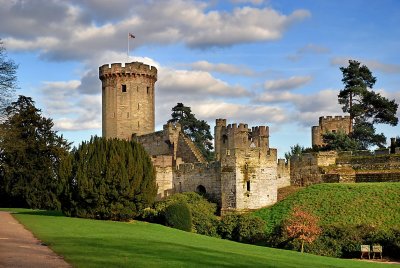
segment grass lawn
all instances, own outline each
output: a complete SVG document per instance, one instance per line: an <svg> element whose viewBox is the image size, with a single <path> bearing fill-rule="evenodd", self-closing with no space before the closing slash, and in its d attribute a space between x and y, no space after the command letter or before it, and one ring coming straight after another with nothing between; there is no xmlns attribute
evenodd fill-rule
<svg viewBox="0 0 400 268"><path fill-rule="evenodd" d="M379 228L388 228L394 226L400 226L400 182L393 183L333 183L317 184L304 188L272 206L258 210L254 214L264 219L267 223L267 230L271 230L290 214L291 209L295 206L300 206L312 212L320 218L320 225L340 224L345 225L354 225L363 224L376 226Z"/></svg>
<svg viewBox="0 0 400 268"><path fill-rule="evenodd" d="M385 264L377 264L358 261L330 258L295 252L242 244L181 231L154 224L139 222L126 223L122 222L100 221L65 217L60 214L52 212L25 210L16 210L19 212L13 215L40 239L47 244L57 253L64 256L65 260L75 267L347 267L389 267Z"/></svg>

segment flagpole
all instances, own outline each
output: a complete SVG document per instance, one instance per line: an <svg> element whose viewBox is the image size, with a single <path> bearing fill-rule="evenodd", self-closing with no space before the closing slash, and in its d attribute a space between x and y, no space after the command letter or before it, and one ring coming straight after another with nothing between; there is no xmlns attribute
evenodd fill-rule
<svg viewBox="0 0 400 268"><path fill-rule="evenodd" d="M129 62L130 45L130 40L131 38L135 38L135 36L131 33L129 31L128 36L128 43L127 58Z"/></svg>
<svg viewBox="0 0 400 268"><path fill-rule="evenodd" d="M127 62L129 62L129 51L130 37L129 32L127 38L129 39L127 40L128 42L127 59Z"/></svg>

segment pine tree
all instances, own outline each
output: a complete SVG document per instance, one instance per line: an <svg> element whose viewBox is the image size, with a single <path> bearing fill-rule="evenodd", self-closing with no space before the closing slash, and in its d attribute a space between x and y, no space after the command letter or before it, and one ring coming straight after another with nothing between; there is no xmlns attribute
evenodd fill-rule
<svg viewBox="0 0 400 268"><path fill-rule="evenodd" d="M340 92L338 96L338 101L342 106L342 110L349 113L351 119L349 129L351 133L350 137L356 141L361 145L362 149L366 149L370 146L375 145L381 147L386 143L386 137L382 134L376 134L374 124L388 124L393 126L397 126L398 120L396 113L399 105L393 100L389 100L372 90L376 80L367 66L359 64L360 62L353 60L349 60L349 66L340 68L343 74L342 82L346 85Z"/></svg>
<svg viewBox="0 0 400 268"><path fill-rule="evenodd" d="M183 103L178 103L172 110L171 118L168 122L176 123L175 122L180 123L183 131L196 145L200 150L205 158L209 161L213 159L213 153L212 136L210 131L210 127L205 120L198 120L192 112L190 107L186 107Z"/></svg>
<svg viewBox="0 0 400 268"><path fill-rule="evenodd" d="M78 149L74 150L70 165L67 186L69 190L64 195L68 201L63 204L63 211L68 215L89 218L120 220L127 220L135 217L145 208L151 205L154 201L157 191L155 180L155 172L151 160L141 145L133 141L129 142L124 140L99 138L100 137L92 137L90 142L83 142ZM64 166L69 166L68 162Z"/></svg>
<svg viewBox="0 0 400 268"><path fill-rule="evenodd" d="M6 112L7 120L0 125L1 132L0 145L1 150L0 155L1 170L0 175L0 189L2 197L1 203L5 205L12 206L48 209L59 209L60 205L59 196L63 190L64 185L59 176L59 166L62 159L68 156L69 144L63 137L58 135L56 131L52 130L53 126L52 120L41 115L41 111L34 106L34 102L31 98L23 96L19 96L18 100L6 108Z"/></svg>

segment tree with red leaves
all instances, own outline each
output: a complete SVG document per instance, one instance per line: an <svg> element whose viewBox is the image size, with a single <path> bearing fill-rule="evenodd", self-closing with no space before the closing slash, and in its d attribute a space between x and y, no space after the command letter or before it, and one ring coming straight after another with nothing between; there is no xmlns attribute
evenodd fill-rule
<svg viewBox="0 0 400 268"><path fill-rule="evenodd" d="M321 232L321 229L318 224L319 220L315 215L306 211L302 208L298 207L294 207L290 216L286 221L284 225L284 229L288 237L290 238L299 240L301 243L301 251L303 254L304 248L304 243L312 243L318 236Z"/></svg>

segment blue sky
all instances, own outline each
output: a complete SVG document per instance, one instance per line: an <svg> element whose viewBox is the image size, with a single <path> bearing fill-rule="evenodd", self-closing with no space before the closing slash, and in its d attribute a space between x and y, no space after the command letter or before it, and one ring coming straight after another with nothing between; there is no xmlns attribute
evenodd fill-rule
<svg viewBox="0 0 400 268"><path fill-rule="evenodd" d="M33 97L45 116L53 118L57 130L76 145L94 135L101 135L101 94L97 68L105 63L135 61L141 61L158 67L159 77L156 87L156 128L160 129L169 118L171 108L179 101L191 107L197 118L207 120L213 128L216 118L226 118L229 123L247 123L251 126L266 125L270 127L270 145L278 149L280 157L296 143L307 147L311 146L311 126L317 125L319 116L343 114L337 102L337 94L342 87L340 67L347 66L349 59L355 59L368 66L377 79L374 89L390 99L400 100L400 3L396 0L365 1L357 0L298 0L237 0L213 1L150 0L146 1L126 0L73 0L69 1L45 0L0 0L0 36L10 56L19 66L18 76L20 88L17 93ZM377 126L389 138L400 134L399 127ZM127 36L129 31L137 37L130 42L130 58L127 58Z"/></svg>

